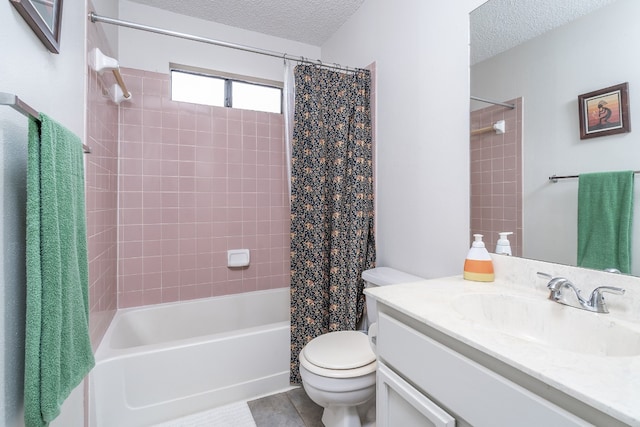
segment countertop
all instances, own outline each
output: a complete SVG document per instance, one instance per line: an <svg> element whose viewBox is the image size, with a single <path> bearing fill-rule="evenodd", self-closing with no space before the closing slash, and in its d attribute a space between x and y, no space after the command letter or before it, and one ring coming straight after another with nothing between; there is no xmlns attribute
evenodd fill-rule
<svg viewBox="0 0 640 427"><path fill-rule="evenodd" d="M569 310L582 311L581 315L604 316L604 322L615 322L640 332L640 322L616 316L613 309L611 314L597 314L561 305L547 299L548 293L544 285L547 281L531 278L532 286L514 285L510 280L514 279L514 274L506 274L506 267L501 264L496 269L496 281L488 283L466 281L460 276L441 278L367 289L366 293L376 298L378 302L388 306L408 316L504 363L580 401L629 425L640 426L640 355L619 357L585 354L566 350L501 332L478 324L454 307L456 299L467 294L487 293L538 299L559 306L556 311L562 315L573 315ZM554 265L538 262L526 270L548 269L554 270ZM537 318L531 318L531 322L536 322Z"/></svg>

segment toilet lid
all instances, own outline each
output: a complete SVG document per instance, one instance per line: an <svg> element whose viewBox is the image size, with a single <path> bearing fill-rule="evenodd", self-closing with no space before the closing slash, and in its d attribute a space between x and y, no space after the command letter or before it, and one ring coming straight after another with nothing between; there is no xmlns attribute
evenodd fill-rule
<svg viewBox="0 0 640 427"><path fill-rule="evenodd" d="M304 347L304 357L313 365L328 369L342 370L358 368L370 364L376 360L376 356L372 350L367 335L361 332L355 331L339 331L325 334L315 338Z"/></svg>

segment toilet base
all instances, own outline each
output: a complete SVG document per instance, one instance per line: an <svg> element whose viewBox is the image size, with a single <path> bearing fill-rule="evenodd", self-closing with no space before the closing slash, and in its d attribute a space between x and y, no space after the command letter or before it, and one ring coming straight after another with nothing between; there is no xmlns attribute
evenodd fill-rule
<svg viewBox="0 0 640 427"><path fill-rule="evenodd" d="M375 427L375 396L360 406L342 406L332 405L325 407L323 412L322 421L325 427Z"/></svg>
<svg viewBox="0 0 640 427"><path fill-rule="evenodd" d="M361 421L357 409L352 406L327 406L323 412L322 421L325 427L361 427Z"/></svg>

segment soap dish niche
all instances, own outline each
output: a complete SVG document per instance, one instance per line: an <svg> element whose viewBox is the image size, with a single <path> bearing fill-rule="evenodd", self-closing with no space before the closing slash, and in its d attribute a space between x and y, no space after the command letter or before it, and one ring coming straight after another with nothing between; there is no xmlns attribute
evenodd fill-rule
<svg viewBox="0 0 640 427"><path fill-rule="evenodd" d="M250 249L235 249L233 250L228 250L227 253L228 262L227 266L230 268L239 268L248 267L250 264Z"/></svg>

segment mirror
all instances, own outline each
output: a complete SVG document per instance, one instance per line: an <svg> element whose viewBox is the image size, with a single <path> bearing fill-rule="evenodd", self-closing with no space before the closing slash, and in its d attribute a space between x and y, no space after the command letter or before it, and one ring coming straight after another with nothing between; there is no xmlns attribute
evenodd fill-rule
<svg viewBox="0 0 640 427"><path fill-rule="evenodd" d="M636 113L640 109L640 61L633 53L636 40L640 40L640 29L634 17L640 16L640 3L636 0L593 0L592 5L592 11L528 40L471 65L471 94L477 97L500 101L522 99L522 257L573 265L577 264L577 222L578 180L574 178L562 179L555 184L548 179L553 175L578 175L582 173L640 169L640 141L631 128L631 132L581 140L577 96L629 81L630 123L640 123ZM471 14L472 59L475 53L475 31L480 31L474 20L483 8L494 6L493 15L489 16L489 29L507 26L508 9L517 6L513 1L491 0ZM632 242L632 274L640 275L640 235L636 232ZM636 230L640 230L640 185L635 184L633 221ZM577 8L576 2L553 0L549 11ZM472 101L471 110L486 108L488 104ZM547 0L535 2L537 8L547 8ZM492 236L486 239L489 247L496 242Z"/></svg>

